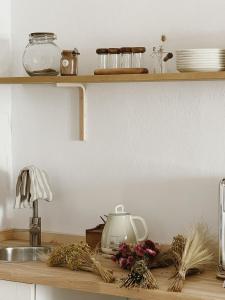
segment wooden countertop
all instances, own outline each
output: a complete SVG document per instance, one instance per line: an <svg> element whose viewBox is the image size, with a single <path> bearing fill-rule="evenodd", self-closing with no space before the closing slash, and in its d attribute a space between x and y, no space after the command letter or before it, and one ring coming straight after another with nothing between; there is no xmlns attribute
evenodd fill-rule
<svg viewBox="0 0 225 300"><path fill-rule="evenodd" d="M222 281L217 279L216 278L216 269L206 271L200 275L198 275L187 278L182 293L169 293L166 291L169 283L168 279L174 272L173 268L159 269L153 270L153 273L159 282L160 290L152 291L153 290L119 288L118 283L111 284L105 283L97 275L82 271L74 272L64 268L51 268L42 262L14 263L0 262L0 279L19 282L46 285L59 288L63 288L90 293L102 294L147 300L159 300L163 299L170 300L182 299L199 300L216 300L225 299L225 290L222 286ZM104 259L104 265L113 269L118 280L126 274L117 265L108 259ZM0 237L1 244L20 244L25 242L20 240L6 241L2 242ZM6 236L11 237L11 235Z"/></svg>

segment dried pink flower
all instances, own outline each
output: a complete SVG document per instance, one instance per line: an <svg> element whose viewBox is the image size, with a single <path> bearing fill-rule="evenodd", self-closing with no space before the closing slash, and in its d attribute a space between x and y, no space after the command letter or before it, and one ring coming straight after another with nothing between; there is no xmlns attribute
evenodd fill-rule
<svg viewBox="0 0 225 300"><path fill-rule="evenodd" d="M144 253L154 257L155 255L156 257L157 253L155 250L149 249L145 249L144 251L146 252Z"/></svg>
<svg viewBox="0 0 225 300"><path fill-rule="evenodd" d="M122 256L119 260L119 264L121 268L126 268L127 264L127 259L126 258L122 258Z"/></svg>
<svg viewBox="0 0 225 300"><path fill-rule="evenodd" d="M134 251L135 251L137 255L141 257L144 256L145 252L143 248L140 244L138 244L134 247Z"/></svg>
<svg viewBox="0 0 225 300"><path fill-rule="evenodd" d="M126 257L130 255L131 253L131 251L130 246L125 243L121 243L123 244L120 244L119 249L120 254L121 252L122 257Z"/></svg>
<svg viewBox="0 0 225 300"><path fill-rule="evenodd" d="M127 268L129 269L133 266L135 262L135 258L133 256L129 256L127 259Z"/></svg>
<svg viewBox="0 0 225 300"><path fill-rule="evenodd" d="M148 248L154 250L156 249L155 243L154 242L150 240L146 240L143 244L144 249L145 248Z"/></svg>

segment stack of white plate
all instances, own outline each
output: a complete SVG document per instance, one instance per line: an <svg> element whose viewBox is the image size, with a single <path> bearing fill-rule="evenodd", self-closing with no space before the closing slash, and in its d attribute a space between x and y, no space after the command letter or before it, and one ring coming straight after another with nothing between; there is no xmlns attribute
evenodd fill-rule
<svg viewBox="0 0 225 300"><path fill-rule="evenodd" d="M225 49L184 49L180 50L176 50L176 58L177 70L181 72L205 72L224 71L225 69Z"/></svg>

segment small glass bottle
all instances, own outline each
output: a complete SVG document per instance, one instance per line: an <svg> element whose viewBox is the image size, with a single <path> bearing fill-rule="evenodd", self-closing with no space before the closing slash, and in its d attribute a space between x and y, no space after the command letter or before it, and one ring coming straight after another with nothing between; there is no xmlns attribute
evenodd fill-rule
<svg viewBox="0 0 225 300"><path fill-rule="evenodd" d="M130 47L124 47L120 49L121 53L121 68L131 68L132 66L132 48Z"/></svg>
<svg viewBox="0 0 225 300"><path fill-rule="evenodd" d="M98 69L104 69L108 68L108 49L106 48L100 48L96 50L96 52L98 55Z"/></svg>
<svg viewBox="0 0 225 300"><path fill-rule="evenodd" d="M63 50L61 54L62 55L60 63L60 72L62 76L67 75L77 75L78 73L78 55L80 54L78 50L76 48L73 50Z"/></svg>
<svg viewBox="0 0 225 300"><path fill-rule="evenodd" d="M146 49L145 47L133 47L132 50L132 68L142 68L143 66L143 54L145 53Z"/></svg>
<svg viewBox="0 0 225 300"><path fill-rule="evenodd" d="M120 66L120 54L121 52L119 48L109 48L108 51L109 56L109 60L108 67L111 68L119 68Z"/></svg>

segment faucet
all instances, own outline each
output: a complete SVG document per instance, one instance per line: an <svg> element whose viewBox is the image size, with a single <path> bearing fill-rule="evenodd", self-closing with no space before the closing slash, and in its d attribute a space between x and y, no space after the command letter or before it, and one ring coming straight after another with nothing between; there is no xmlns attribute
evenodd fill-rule
<svg viewBox="0 0 225 300"><path fill-rule="evenodd" d="M42 218L38 217L38 200L34 200L36 201L33 201L33 217L30 218L30 227L29 231L30 237L30 246L34 247L38 247L41 246L41 219Z"/></svg>

